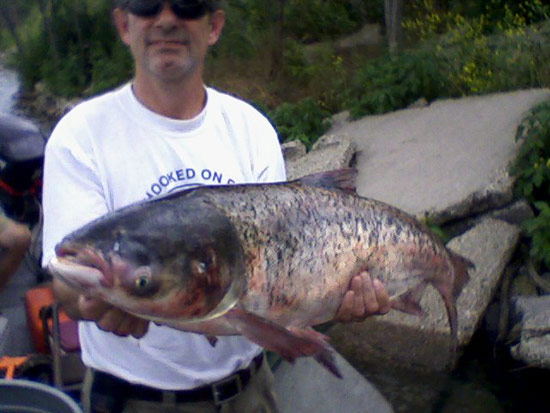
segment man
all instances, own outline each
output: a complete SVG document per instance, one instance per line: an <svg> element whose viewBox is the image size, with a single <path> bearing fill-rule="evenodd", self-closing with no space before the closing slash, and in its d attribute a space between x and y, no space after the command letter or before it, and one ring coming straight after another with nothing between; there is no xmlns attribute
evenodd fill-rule
<svg viewBox="0 0 550 413"><path fill-rule="evenodd" d="M132 203L189 186L216 184L285 181L284 163L275 131L262 115L246 103L204 86L203 71L207 49L217 42L225 22L225 14L217 0L129 0L117 1L113 16L121 39L131 50L135 65L135 75L132 82L116 90L81 104L63 118L53 132L46 149L44 195L44 265L52 258L55 244L66 234L99 216ZM272 375L263 360L261 348L242 337L221 337L213 348L203 336L179 331L142 320L102 302L79 295L59 281L53 281L56 294L70 316L76 319L93 321L79 323L83 362L90 368L85 385L83 403L87 411L163 412L172 411L228 412L277 411L276 402L271 388ZM349 321L389 310L389 298L380 283L373 284L367 275L355 277L338 313L341 320Z"/></svg>

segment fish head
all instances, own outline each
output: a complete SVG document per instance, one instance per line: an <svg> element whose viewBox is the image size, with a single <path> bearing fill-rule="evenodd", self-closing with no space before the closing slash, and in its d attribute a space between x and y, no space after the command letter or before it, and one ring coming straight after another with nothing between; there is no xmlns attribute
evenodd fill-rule
<svg viewBox="0 0 550 413"><path fill-rule="evenodd" d="M143 209L132 209L112 214L91 223L69 235L56 248L56 257L52 259L48 267L51 273L86 295L99 298L138 316L154 320L187 320L191 322L208 320L222 314L234 306L244 285L245 266L241 243L230 220L216 208L202 205L198 208L160 208L156 204Z"/></svg>

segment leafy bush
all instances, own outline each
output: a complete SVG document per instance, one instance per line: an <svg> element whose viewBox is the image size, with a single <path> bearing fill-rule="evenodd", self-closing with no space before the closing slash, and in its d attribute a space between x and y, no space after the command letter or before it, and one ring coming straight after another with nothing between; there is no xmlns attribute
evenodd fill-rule
<svg viewBox="0 0 550 413"><path fill-rule="evenodd" d="M305 144L308 149L311 148L312 144L325 132L330 128L331 124L327 118L330 114L327 110L323 109L319 104L312 99L307 98L294 104L288 103L284 103L269 114L270 119L274 122L278 131L280 139L284 141L300 140Z"/></svg>
<svg viewBox="0 0 550 413"><path fill-rule="evenodd" d="M293 37L302 42L309 43L315 41L327 40L343 34L348 34L358 29L363 22L356 19L359 14L353 4L349 1L337 0L310 0L308 1L290 1L287 7L286 17L286 26Z"/></svg>
<svg viewBox="0 0 550 413"><path fill-rule="evenodd" d="M528 236L531 238L529 254L535 263L544 265L546 269L550 269L550 206L548 202L539 201L534 203L535 208L538 210L538 215L534 218L526 221L524 225Z"/></svg>
<svg viewBox="0 0 550 413"><path fill-rule="evenodd" d="M121 42L115 42L111 48L107 49L99 47L94 47L91 53L93 64L91 70L91 79L90 84L85 94L89 96L95 95L110 89L127 81L132 77L133 69L133 65L128 48Z"/></svg>
<svg viewBox="0 0 550 413"><path fill-rule="evenodd" d="M352 117L356 118L368 114L379 114L406 107L422 97L430 100L446 95L445 89L446 75L440 72L440 66L437 61L438 58L434 51L428 48L415 49L396 55L387 55L372 61L359 70L354 77L347 95L346 101Z"/></svg>
<svg viewBox="0 0 550 413"><path fill-rule="evenodd" d="M14 60L14 67L20 73L25 87L32 88L37 82L43 81L49 91L57 95L69 97L85 95L87 91L97 91L104 87L115 85L113 79L120 80L122 76L128 76L128 53L120 53L121 49L117 42L117 38L110 11L112 5L110 0L88 0L81 2L74 2L70 0L57 0L55 6L55 10L46 11L52 35L48 37L43 15L36 4L30 5L24 22L18 29L23 44ZM118 73L109 73L105 68L107 64ZM105 75L104 79L97 78Z"/></svg>
<svg viewBox="0 0 550 413"><path fill-rule="evenodd" d="M282 73L288 88L293 88L300 93L320 102L321 106L332 112L338 111L342 106L342 91L345 87L345 82L348 77L342 58L336 54L330 46L322 44L307 48L298 42L290 40L286 44L284 54L285 63ZM292 97L292 92L287 94Z"/></svg>
<svg viewBox="0 0 550 413"><path fill-rule="evenodd" d="M513 175L517 178L516 189L519 195L525 197L530 201L543 200L547 199L550 192L550 102L544 102L533 109L520 125L517 132L516 141L521 142L521 147L515 164L512 169Z"/></svg>
<svg viewBox="0 0 550 413"><path fill-rule="evenodd" d="M521 144L519 154L511 171L516 179L516 191L519 196L527 198L535 207L538 212L535 218L525 221L525 228L530 240L530 255L536 263L541 263L550 269L550 207L548 201L548 196L550 192L550 101L541 104L534 108L524 120L518 129L516 138Z"/></svg>
<svg viewBox="0 0 550 413"><path fill-rule="evenodd" d="M11 42L10 36L7 31L3 30L0 30L0 50L4 50L8 49L11 45L12 41Z"/></svg>

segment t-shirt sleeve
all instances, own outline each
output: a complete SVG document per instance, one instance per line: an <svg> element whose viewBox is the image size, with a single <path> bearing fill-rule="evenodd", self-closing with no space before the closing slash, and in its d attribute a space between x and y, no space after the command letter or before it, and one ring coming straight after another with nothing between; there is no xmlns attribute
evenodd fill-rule
<svg viewBox="0 0 550 413"><path fill-rule="evenodd" d="M257 136L259 137L255 152L254 169L258 182L266 183L271 182L279 182L286 181L286 173L285 164L282 151L276 131L267 119L262 117L258 122L259 124L258 131L262 131Z"/></svg>
<svg viewBox="0 0 550 413"><path fill-rule="evenodd" d="M43 238L43 254L42 265L46 266L49 261L55 254L55 245L69 233L96 218L106 213L108 209L102 187L101 181L94 162L93 151L84 122L73 119L62 119L53 132L46 146L44 167L43 204L44 221Z"/></svg>

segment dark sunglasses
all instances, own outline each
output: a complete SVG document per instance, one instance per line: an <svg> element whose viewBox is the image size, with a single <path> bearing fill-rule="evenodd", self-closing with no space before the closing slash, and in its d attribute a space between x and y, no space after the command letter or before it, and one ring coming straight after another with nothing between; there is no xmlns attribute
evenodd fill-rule
<svg viewBox="0 0 550 413"><path fill-rule="evenodd" d="M183 19L198 19L208 13L211 9L205 0L169 0L172 10L177 17ZM129 12L137 16L147 18L156 16L162 11L165 1L163 0L128 0L125 4L125 8L129 10Z"/></svg>

